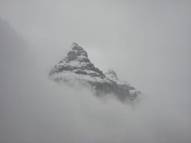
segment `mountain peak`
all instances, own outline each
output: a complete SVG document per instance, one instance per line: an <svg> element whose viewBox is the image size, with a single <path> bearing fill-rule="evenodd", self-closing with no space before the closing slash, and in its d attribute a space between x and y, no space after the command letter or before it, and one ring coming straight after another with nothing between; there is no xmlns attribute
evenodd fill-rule
<svg viewBox="0 0 191 143"><path fill-rule="evenodd" d="M104 76L103 72L94 66L94 64L89 60L87 52L80 46L76 43L73 43L71 47L72 47L70 51L68 52L66 57L59 62L50 72L51 74L56 72L56 73L60 72L69 71L83 75L88 74L92 76L98 76L103 78Z"/></svg>
<svg viewBox="0 0 191 143"><path fill-rule="evenodd" d="M64 84L75 85L77 82L86 87L90 87L97 96L111 94L115 95L116 97L122 101L124 101L129 100L127 99L133 100L137 97L137 93L134 87L131 86L124 83L119 80L115 71L111 70L110 70L104 74L99 68L95 67L93 63L89 60L87 52L79 45L80 44L74 43L71 45L71 49L63 59L57 64L54 67L50 72L49 75L51 79L57 82L66 83Z"/></svg>

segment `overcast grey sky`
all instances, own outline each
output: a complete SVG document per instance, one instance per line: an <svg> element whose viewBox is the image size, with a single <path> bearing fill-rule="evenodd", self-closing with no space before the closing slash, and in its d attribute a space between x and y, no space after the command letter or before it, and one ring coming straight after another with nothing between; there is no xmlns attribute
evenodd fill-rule
<svg viewBox="0 0 191 143"><path fill-rule="evenodd" d="M41 75L45 79L50 68L65 55L65 52L73 41L77 42L87 50L90 58L94 64L104 70L112 68L116 70L122 80L126 80L131 84L144 93L146 97L142 102L149 105L145 107L139 106L135 108L144 108L134 113L128 113L135 122L132 123L136 126L133 132L140 131L140 141L143 137L145 142L175 142L176 140L172 138L178 135L176 139L181 139L177 143L181 142L190 143L190 138L188 134L191 130L191 111L190 113L191 103L190 91L191 85L191 33L191 0L0 0L0 17L9 23L26 42L30 45L25 52L23 50L23 55L28 55L31 59L31 65L35 65L39 78ZM101 114L105 112L98 110L102 113L97 113L97 102L93 101L93 105L87 105L97 118L99 118L97 123L101 126L107 126L101 129L107 131L108 124L103 121L113 115L123 116L124 109L115 104L109 104L109 109L103 105L99 105L109 112L108 117ZM127 124L127 128L119 128L123 125L116 124L116 132L108 133L109 137L112 133L117 137L117 131L126 131L131 124ZM141 136L141 131L148 127L154 127L145 136ZM101 130L93 126L90 130L99 137L102 135L96 134ZM124 117L113 119L125 124L124 120L129 118ZM82 100L78 99L75 103L82 102L85 109L86 98L82 98ZM76 107L65 106L75 112ZM144 120L141 124L137 118L143 118ZM151 132L155 132L152 137L156 139L150 139ZM114 107L118 113L112 113ZM83 113L79 118L86 118ZM93 119L87 117L91 124ZM156 124L160 124L160 127L154 128ZM161 134L157 139L155 134ZM45 110L36 108L42 112ZM56 102L56 99L49 97ZM48 100L48 104L53 104ZM174 131L179 129L179 133ZM153 125L149 124L150 120ZM169 125L166 130L167 123ZM122 135L124 139L126 135ZM105 139L105 142L110 140ZM82 123L81 121L77 126Z"/></svg>

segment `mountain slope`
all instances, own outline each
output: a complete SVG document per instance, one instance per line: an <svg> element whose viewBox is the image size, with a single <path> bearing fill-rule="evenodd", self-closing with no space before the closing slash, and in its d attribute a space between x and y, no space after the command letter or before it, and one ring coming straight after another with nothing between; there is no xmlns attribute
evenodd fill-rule
<svg viewBox="0 0 191 143"><path fill-rule="evenodd" d="M60 83L64 83L70 85L75 85L76 83L92 89L95 95L99 96L103 96L108 94L112 94L117 97L120 101L135 100L139 92L135 90L135 88L119 80L116 73L115 72L110 70L106 73L103 73L99 68L95 67L93 63L89 60L87 52L80 46L76 43L73 43L71 49L67 54L68 55L57 64L54 67L50 72L49 74L50 78L56 82Z"/></svg>

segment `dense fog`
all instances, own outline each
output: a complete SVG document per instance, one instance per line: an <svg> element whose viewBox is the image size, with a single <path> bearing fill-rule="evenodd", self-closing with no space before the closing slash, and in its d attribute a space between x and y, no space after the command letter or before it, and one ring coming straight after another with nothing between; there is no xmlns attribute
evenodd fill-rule
<svg viewBox="0 0 191 143"><path fill-rule="evenodd" d="M191 22L190 15L190 1L157 0L155 1L146 0L142 1L104 0L91 1L83 0L82 1L66 0L61 1L41 0L26 1L22 0L6 1L2 0L0 3L0 143L7 143L117 143L191 143L191 111L190 113L191 103L190 91L191 83L191 68L190 27ZM95 65L104 70L112 68L116 71L121 79L128 82L142 92L139 101L134 104L123 104L111 96L101 99L94 96L90 91L85 88L74 88L55 83L48 78L48 74L50 70L60 59L64 57L69 47L72 42L77 42L87 50L89 57Z"/></svg>

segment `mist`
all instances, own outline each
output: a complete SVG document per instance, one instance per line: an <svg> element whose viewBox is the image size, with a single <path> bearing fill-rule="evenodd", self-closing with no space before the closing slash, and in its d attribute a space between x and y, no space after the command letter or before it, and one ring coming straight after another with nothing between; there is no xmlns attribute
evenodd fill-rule
<svg viewBox="0 0 191 143"><path fill-rule="evenodd" d="M162 0L125 1L121 0L116 1L114 0L93 1L81 0L83 1L65 0L61 1L41 0L26 1L22 0L0 0L0 7L0 117L0 142L3 143L64 143L128 143L191 143L191 121L190 103L191 69L190 26L191 22L190 15L190 1ZM74 88L54 83L47 77L50 70L60 59L64 57L72 42L77 42L87 50L90 58L94 64L104 70L113 69L117 72L120 78L128 82L142 92L139 102L135 104L123 104L111 96L103 99L97 98L88 90L84 88Z"/></svg>

